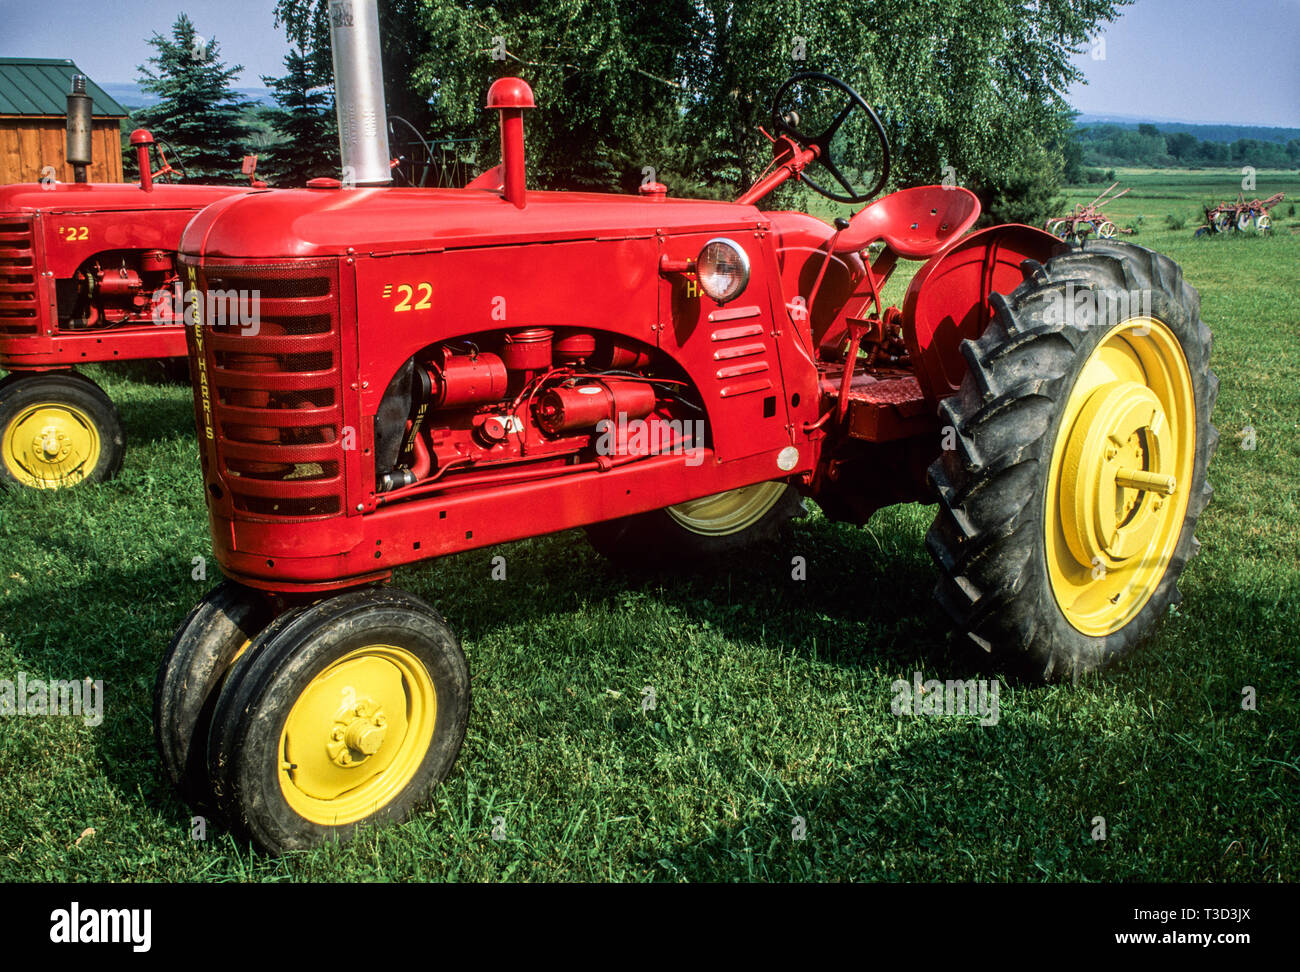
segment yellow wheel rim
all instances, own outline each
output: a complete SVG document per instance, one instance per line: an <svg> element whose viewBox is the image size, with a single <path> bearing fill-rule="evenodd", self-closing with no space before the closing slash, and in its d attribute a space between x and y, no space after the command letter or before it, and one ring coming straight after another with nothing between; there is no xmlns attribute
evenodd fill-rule
<svg viewBox="0 0 1300 972"><path fill-rule="evenodd" d="M1195 399L1190 371L1178 340L1164 323L1155 318L1135 318L1113 327L1088 357L1068 399L1052 455L1045 514L1047 564L1053 595L1071 625L1088 636L1104 636L1123 627L1137 615L1158 587L1178 543L1192 483L1196 443Z"/></svg>
<svg viewBox="0 0 1300 972"><path fill-rule="evenodd" d="M415 655L398 647L375 645L351 651L313 679L292 706L281 735L278 778L282 794L295 813L316 824L335 826L356 822L377 811L398 796L413 780L432 742L437 712L437 692L428 671Z"/></svg>
<svg viewBox="0 0 1300 972"><path fill-rule="evenodd" d="M28 487L50 489L64 488L81 482L97 464L102 449L99 431L89 416L79 408L63 402L42 402L25 407L6 427L0 447L6 469L19 482Z"/></svg>
<svg viewBox="0 0 1300 972"><path fill-rule="evenodd" d="M754 525L776 505L788 487L784 482L765 482L716 494L669 507L666 511L674 521L694 533L712 536L724 536L740 532Z"/></svg>

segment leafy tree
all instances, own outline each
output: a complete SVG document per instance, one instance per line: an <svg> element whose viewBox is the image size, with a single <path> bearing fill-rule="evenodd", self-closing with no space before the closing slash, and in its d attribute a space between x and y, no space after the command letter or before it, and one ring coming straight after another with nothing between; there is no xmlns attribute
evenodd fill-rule
<svg viewBox="0 0 1300 972"><path fill-rule="evenodd" d="M190 180L227 182L239 180L244 143L249 130L240 117L253 103L238 99L230 87L231 82L243 69L241 65L227 67L219 58L220 48L216 39L200 37L190 19L183 12L172 25L170 39L154 32L149 43L158 53L148 61L154 67L138 66L140 88L161 97L161 102L133 112L134 123L149 128L175 146Z"/></svg>
<svg viewBox="0 0 1300 972"><path fill-rule="evenodd" d="M1063 177L1066 184L1075 185L1083 183L1086 179L1083 163L1083 147L1077 139L1071 138L1063 145Z"/></svg>
<svg viewBox="0 0 1300 972"><path fill-rule="evenodd" d="M339 143L329 74L321 78L316 62L302 48L290 50L283 60L287 74L279 77L263 76L261 80L271 88L278 108L265 111L263 116L274 128L278 137L267 154L266 177L281 186L302 186L308 179L320 176L337 176L339 169Z"/></svg>
<svg viewBox="0 0 1300 972"><path fill-rule="evenodd" d="M771 149L756 128L767 125L770 100L781 80L797 70L820 70L843 77L880 110L895 150L894 185L940 182L952 169L957 180L982 194L994 219L1008 194L1022 190L1041 203L1059 183L1069 118L1064 92L1083 75L1070 59L1129 0L849 0L821 5L789 0L557 0L542 4L533 0L380 0L390 110L402 99L424 99L429 129L442 138L473 134L482 138L481 167L495 163L495 125L482 111L485 88L498 75L522 74L534 88L540 108L528 116L530 178L535 186L632 189L650 169L676 193L735 196L771 161ZM277 13L283 22L312 25L316 50L326 50L322 0L278 0ZM1035 146L1052 161L1034 170L1041 185L1031 190L1022 157ZM396 31L383 25L400 10L413 17Z"/></svg>
<svg viewBox="0 0 1300 972"><path fill-rule="evenodd" d="M1186 160L1193 157L1197 147L1198 139L1189 133L1183 132L1176 132L1166 136L1166 143L1169 154L1181 160Z"/></svg>

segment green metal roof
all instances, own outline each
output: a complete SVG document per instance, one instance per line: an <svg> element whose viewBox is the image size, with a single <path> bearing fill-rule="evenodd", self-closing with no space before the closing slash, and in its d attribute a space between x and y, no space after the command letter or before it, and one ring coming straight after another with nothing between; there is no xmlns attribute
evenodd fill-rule
<svg viewBox="0 0 1300 972"><path fill-rule="evenodd" d="M0 57L0 115L63 116L66 112L66 95L70 92L72 75L84 73L69 59L18 58ZM101 117L125 117L130 113L87 77L87 92L92 98L94 115Z"/></svg>

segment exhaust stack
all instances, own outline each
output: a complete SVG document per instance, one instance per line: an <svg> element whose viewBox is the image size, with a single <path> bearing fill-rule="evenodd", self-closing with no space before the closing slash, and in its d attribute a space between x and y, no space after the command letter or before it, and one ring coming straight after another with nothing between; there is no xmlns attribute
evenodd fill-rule
<svg viewBox="0 0 1300 972"><path fill-rule="evenodd" d="M71 91L66 97L66 162L73 166L75 183L87 183L87 168L93 162L92 137L92 98L86 93L86 78L82 75L73 75Z"/></svg>
<svg viewBox="0 0 1300 972"><path fill-rule="evenodd" d="M345 185L386 185L392 182L380 49L377 0L329 0L328 7L341 157Z"/></svg>
<svg viewBox="0 0 1300 972"><path fill-rule="evenodd" d="M503 198L521 210L525 206L526 168L525 161L523 111L536 107L534 97L530 86L522 79L514 77L503 77L495 81L489 88L486 108L500 111L500 132L502 159Z"/></svg>

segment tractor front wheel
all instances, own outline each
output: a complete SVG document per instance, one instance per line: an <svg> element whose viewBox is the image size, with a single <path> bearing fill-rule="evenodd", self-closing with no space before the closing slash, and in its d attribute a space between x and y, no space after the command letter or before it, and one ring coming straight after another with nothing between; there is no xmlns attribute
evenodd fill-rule
<svg viewBox="0 0 1300 972"><path fill-rule="evenodd" d="M926 542L942 574L935 594L962 634L988 652L1043 679L1076 678L1129 653L1179 596L1176 581L1199 546L1192 532L1212 493L1205 475L1218 438L1210 419L1219 384L1209 368L1211 334L1199 318L1199 297L1171 259L1130 243L1107 242L1075 247L1042 265L1010 296L993 295L996 318L980 338L962 346L969 368L959 393L943 403L941 421L957 430L956 446L930 467L941 503Z"/></svg>
<svg viewBox="0 0 1300 972"><path fill-rule="evenodd" d="M232 668L215 706L207 749L207 765L217 802L227 821L273 853L309 847L328 840L347 840L358 826L399 822L448 774L462 744L468 718L470 686L465 657L453 633L434 610L415 597L397 589L368 588L342 593L283 614L266 626Z"/></svg>
<svg viewBox="0 0 1300 972"><path fill-rule="evenodd" d="M124 453L124 437L118 413L108 396L94 383L76 372L9 376L0 386L0 484L40 489L61 489L83 482L101 482L113 478L120 469Z"/></svg>
<svg viewBox="0 0 1300 972"><path fill-rule="evenodd" d="M653 511L586 527L589 541L602 555L628 566L660 566L677 561L713 559L744 549L754 544L775 539L787 524L804 513L802 499L796 490L785 483L777 481L742 487Z"/></svg>
<svg viewBox="0 0 1300 972"><path fill-rule="evenodd" d="M153 700L155 740L166 776L191 808L206 814L215 810L207 774L206 747L213 709L229 670L274 615L271 599L265 594L227 580L208 593L185 619L165 653L156 677Z"/></svg>

